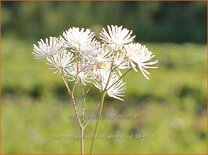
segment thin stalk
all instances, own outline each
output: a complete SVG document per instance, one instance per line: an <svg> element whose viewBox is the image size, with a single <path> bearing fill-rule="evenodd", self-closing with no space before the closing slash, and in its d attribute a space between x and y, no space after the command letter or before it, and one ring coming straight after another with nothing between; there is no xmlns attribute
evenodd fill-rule
<svg viewBox="0 0 208 155"><path fill-rule="evenodd" d="M81 155L85 154L84 153L84 121L85 111L85 107L86 97L84 88L81 82L80 83L82 91L83 98L82 107L82 118L81 122L82 126L81 131Z"/></svg>
<svg viewBox="0 0 208 155"><path fill-rule="evenodd" d="M81 128L81 155L84 155L84 128Z"/></svg>
<svg viewBox="0 0 208 155"><path fill-rule="evenodd" d="M99 102L92 111L84 126L85 129L88 124L90 119L93 115L99 106L100 104Z"/></svg>
<svg viewBox="0 0 208 155"><path fill-rule="evenodd" d="M61 73L61 76L67 89L69 95L71 96L73 108L75 112L76 116L77 119L81 130L82 126L78 111L76 106L76 102L74 96L74 89L71 91L69 87L67 82L63 73Z"/></svg>
<svg viewBox="0 0 208 155"><path fill-rule="evenodd" d="M107 88L108 86L108 84L110 80L112 72L113 72L112 67L113 69L113 62L112 60L110 71L109 76L107 80L106 85L104 89L105 92Z"/></svg>
<svg viewBox="0 0 208 155"><path fill-rule="evenodd" d="M86 98L86 94L83 86L81 82L80 82L82 93L83 100L82 105L82 124L84 124L85 108Z"/></svg>
<svg viewBox="0 0 208 155"><path fill-rule="evenodd" d="M103 92L102 94L101 101L99 109L99 114L97 119L95 128L93 136L93 138L90 151L90 155L92 155L94 147L95 139L97 135L97 132L99 124L102 111L105 97L106 93L107 92Z"/></svg>
<svg viewBox="0 0 208 155"><path fill-rule="evenodd" d="M81 148L81 155L84 155L84 126L83 128L84 120L84 109L85 99L84 90L82 86L82 83L80 82L82 89L82 91L84 99L82 105L82 116L81 120L78 114L80 127L81 133L81 138L80 136L81 140L80 138ZM80 62L78 63L77 64L77 74L75 80L75 82L72 89L72 91L73 93L76 85L76 83L77 77L80 71L79 70L79 64L81 67L81 63L80 60L77 59L80 58L79 55L78 56L76 51L76 62Z"/></svg>
<svg viewBox="0 0 208 155"><path fill-rule="evenodd" d="M76 102L74 96L74 91L76 83L76 82L74 83L72 91L69 87L68 84L64 75L62 71L61 73L61 76L67 89L69 95L71 96L72 100L73 109L74 109L76 116L76 118L78 121L81 132L81 136L80 140L81 146L81 155L84 155L84 132L83 121L82 119L82 123L76 106Z"/></svg>
<svg viewBox="0 0 208 155"><path fill-rule="evenodd" d="M82 129L82 125L80 117L77 109L75 99L73 93L71 96L73 102L72 103L74 104L72 104L74 108L75 113L78 121L81 129Z"/></svg>

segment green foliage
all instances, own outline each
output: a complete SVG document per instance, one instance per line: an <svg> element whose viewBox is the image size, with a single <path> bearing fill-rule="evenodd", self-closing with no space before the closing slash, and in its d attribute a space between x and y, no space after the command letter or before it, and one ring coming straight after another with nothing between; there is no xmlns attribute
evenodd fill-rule
<svg viewBox="0 0 208 155"><path fill-rule="evenodd" d="M51 35L54 36L60 35L61 31L73 26L84 27L91 27L94 31L99 32L100 28L109 24L123 25L133 30L137 37L137 40L141 41L168 42L193 42L206 43L206 2L32 2L28 3L22 2L2 2L2 33L4 36L9 34L17 36L20 38L35 40L46 37Z"/></svg>
<svg viewBox="0 0 208 155"><path fill-rule="evenodd" d="M205 112L206 106L206 46L194 44L155 44L147 43L150 50L154 51L156 57L159 61L159 69L150 71L151 73L149 81L144 78L140 72L136 73L130 73L125 79L127 86L126 96L124 102L117 101L107 97L104 106L104 110L103 114L110 115L120 114L133 116L141 114L141 118L136 120L102 120L100 124L99 135L154 135L156 139L150 139L142 137L135 139L100 139L96 141L95 153L175 153L206 153L206 116ZM32 50L32 42L8 37L2 38L2 99L3 153L11 154L14 153L24 154L39 153L56 153L60 154L73 153L79 153L79 140L75 139L54 139L53 136L70 136L79 134L79 128L75 121L66 118L74 113L72 109L71 102L66 93L64 85L60 77L50 71L44 61L38 61L33 59ZM87 102L87 115L98 99L97 89L90 93L90 98ZM91 121L87 129L86 135L91 135L96 121ZM88 153L91 141L86 138L86 153Z"/></svg>

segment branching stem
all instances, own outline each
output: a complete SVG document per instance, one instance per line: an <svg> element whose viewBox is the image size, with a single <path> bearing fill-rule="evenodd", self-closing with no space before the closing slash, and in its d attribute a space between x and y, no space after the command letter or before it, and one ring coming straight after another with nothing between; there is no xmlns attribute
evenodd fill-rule
<svg viewBox="0 0 208 155"><path fill-rule="evenodd" d="M94 131L93 138L90 151L90 155L92 155L94 147L95 140L97 135L97 131L99 124L102 111L105 97L106 93L107 92L103 92L102 95L100 104L99 108L99 112L98 117L96 123L95 130Z"/></svg>
<svg viewBox="0 0 208 155"><path fill-rule="evenodd" d="M61 75L61 76L67 89L68 93L72 100L73 109L74 109L76 116L76 118L78 121L81 132L81 136L80 140L81 146L81 155L84 155L84 134L83 121L82 123L77 109L75 98L74 95L74 91L76 83L76 80L73 86L73 89L72 90L70 89L66 79L62 70Z"/></svg>

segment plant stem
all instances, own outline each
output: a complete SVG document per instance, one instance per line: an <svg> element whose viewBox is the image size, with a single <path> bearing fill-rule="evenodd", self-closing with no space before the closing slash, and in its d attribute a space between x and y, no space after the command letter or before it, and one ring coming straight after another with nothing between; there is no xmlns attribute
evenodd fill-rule
<svg viewBox="0 0 208 155"><path fill-rule="evenodd" d="M98 128L101 115L104 102L104 97L105 99L106 92L103 92L102 94L101 101L99 109L99 114L97 119L95 128L93 136L93 138L90 151L90 155L92 155L94 147L95 139L97 135L97 130Z"/></svg>
<svg viewBox="0 0 208 155"><path fill-rule="evenodd" d="M79 116L78 109L77 111L76 103L74 95L75 82L72 90L70 89L66 79L63 73L64 72L61 72L61 76L67 89L69 96L71 96L73 108L75 112L77 120L78 120L78 122L81 132L81 142L80 140L81 146L81 155L84 155L84 133L83 120L81 123L81 120Z"/></svg>
<svg viewBox="0 0 208 155"><path fill-rule="evenodd" d="M91 113L90 116L87 120L84 126L84 129L88 124L90 119L96 111L100 104L101 103L98 103Z"/></svg>
<svg viewBox="0 0 208 155"><path fill-rule="evenodd" d="M78 111L76 105L76 103L73 93L71 95L72 100L72 104L77 118L80 128L81 129L82 129L82 125Z"/></svg>
<svg viewBox="0 0 208 155"><path fill-rule="evenodd" d="M82 118L81 122L82 126L81 131L81 155L84 155L84 128L85 130L84 125L84 121L85 111L85 107L86 97L84 88L82 84L83 83L80 83L82 91L83 96L82 109Z"/></svg>
<svg viewBox="0 0 208 155"><path fill-rule="evenodd" d="M84 128L82 126L81 131L81 155L84 155Z"/></svg>

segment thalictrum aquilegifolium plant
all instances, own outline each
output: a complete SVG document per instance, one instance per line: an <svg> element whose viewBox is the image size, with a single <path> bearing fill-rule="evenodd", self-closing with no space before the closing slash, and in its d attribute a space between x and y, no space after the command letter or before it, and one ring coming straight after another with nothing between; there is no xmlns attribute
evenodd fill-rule
<svg viewBox="0 0 208 155"><path fill-rule="evenodd" d="M99 35L98 39L95 38L95 33L88 29L73 27L63 32L62 36L56 37L50 37L43 40L42 39L33 45L33 54L36 59L46 59L47 63L54 72L60 75L72 100L73 107L80 130L81 154L84 154L84 129L88 126L89 120L84 120L85 112L85 104L87 95L93 86L98 89L101 94L101 99L95 106L90 115L92 115L96 112L98 113L90 150L90 154L92 154L102 111L105 97L108 96L119 100L123 100L126 84L122 79L130 70L136 71L140 70L144 77L148 79L149 72L146 70L149 68L158 68L154 65L158 63L158 60L151 61L154 55L146 46L136 42L134 42L135 37L130 30L122 26L112 25L107 27L107 29L103 28ZM78 84L81 86L82 92L82 102L78 107L77 98L75 95L75 90ZM77 108L81 107L81 109Z"/></svg>

